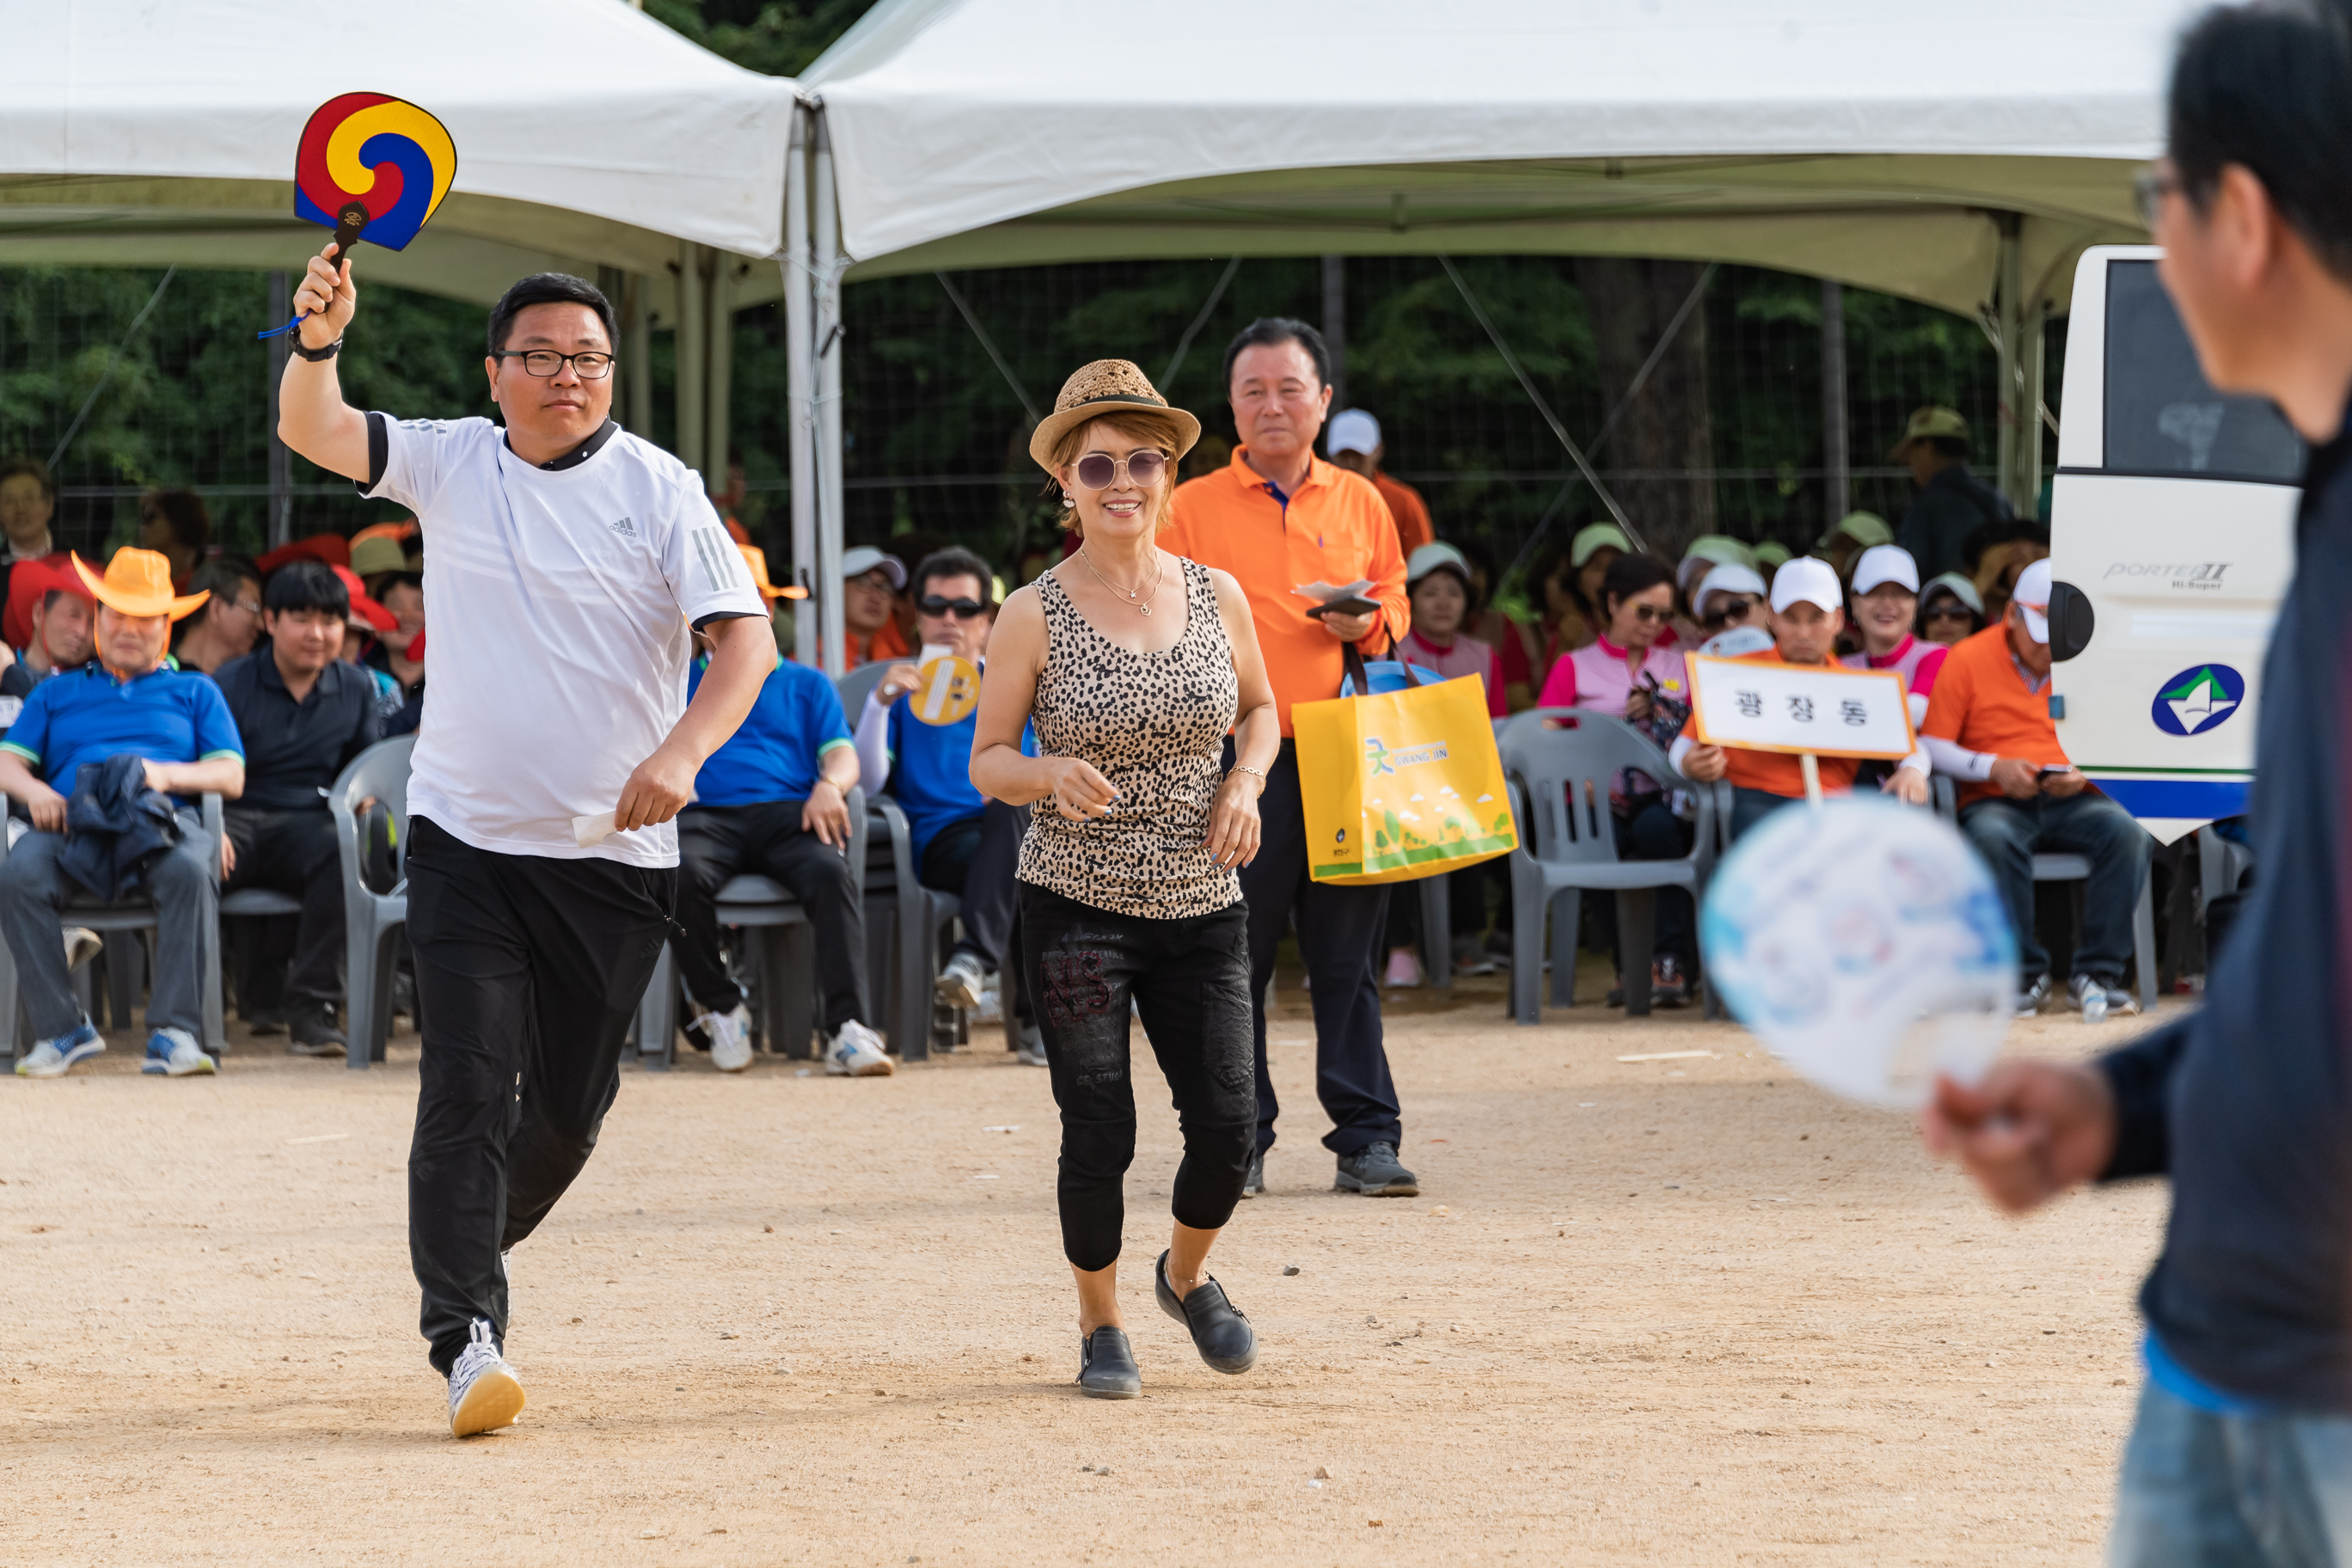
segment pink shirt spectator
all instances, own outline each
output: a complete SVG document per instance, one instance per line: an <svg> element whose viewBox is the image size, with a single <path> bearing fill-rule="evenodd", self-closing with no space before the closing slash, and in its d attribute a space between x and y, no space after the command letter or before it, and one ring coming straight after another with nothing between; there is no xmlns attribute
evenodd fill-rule
<svg viewBox="0 0 2352 1568"><path fill-rule="evenodd" d="M1637 676L1627 663L1628 651L1603 637L1555 661L1540 695L1538 706L1589 709L1622 719ZM1640 665L1639 675L1654 679L1661 690L1669 697L1687 701L1685 655L1680 647L1652 645Z"/></svg>
<svg viewBox="0 0 2352 1568"><path fill-rule="evenodd" d="M1448 679L1474 674L1482 679L1491 716L1498 718L1507 714L1500 660L1493 648L1481 639L1461 635L1444 648L1424 639L1416 629L1396 641L1394 657L1401 662L1434 672Z"/></svg>
<svg viewBox="0 0 2352 1568"><path fill-rule="evenodd" d="M1895 669L1904 677L1908 691L1916 696L1929 696L1949 649L1947 646L1927 643L1907 633L1903 642L1887 656L1874 657L1860 652L1845 656L1840 661L1844 667L1858 669Z"/></svg>

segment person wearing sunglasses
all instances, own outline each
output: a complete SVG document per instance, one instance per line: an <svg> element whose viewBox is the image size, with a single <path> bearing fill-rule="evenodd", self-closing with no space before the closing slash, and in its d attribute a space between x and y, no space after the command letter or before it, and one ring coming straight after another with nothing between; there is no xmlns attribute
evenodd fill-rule
<svg viewBox="0 0 2352 1568"><path fill-rule="evenodd" d="M1713 657L1727 657L1764 645L1756 638L1769 639L1769 634L1763 630L1762 604L1769 586L1759 571L1736 562L1721 563L1708 572L1690 595L1693 615L1701 640L1697 652Z"/></svg>
<svg viewBox="0 0 2352 1568"><path fill-rule="evenodd" d="M970 771L977 710L950 723L928 722L915 709L921 663L939 657L959 658L983 670L995 616L992 570L979 554L950 546L922 556L910 578L921 659L893 664L866 699L855 728L862 774L873 794L887 788L906 816L920 884L959 897L961 934L934 980L935 995L946 1005L968 1010L979 1006L989 973L999 973L1003 1001L1013 1017L1017 1058L1025 1065L1046 1067L1043 1042L1020 979L1016 957L1015 866L1028 813L987 798L972 786Z"/></svg>
<svg viewBox="0 0 2352 1568"><path fill-rule="evenodd" d="M1922 640L1948 647L1954 647L1984 627L1984 602L1974 583L1964 573L1951 572L1929 579L1921 592L1916 633Z"/></svg>

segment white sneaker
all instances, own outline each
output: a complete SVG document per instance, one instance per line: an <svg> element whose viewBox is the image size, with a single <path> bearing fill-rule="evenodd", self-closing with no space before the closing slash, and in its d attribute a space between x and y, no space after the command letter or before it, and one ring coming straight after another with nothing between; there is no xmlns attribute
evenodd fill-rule
<svg viewBox="0 0 2352 1568"><path fill-rule="evenodd" d="M826 1042L824 1052L825 1072L832 1076L891 1076L895 1071L895 1064L884 1050L881 1037L863 1024L852 1019Z"/></svg>
<svg viewBox="0 0 2352 1568"><path fill-rule="evenodd" d="M1019 1032L1019 1042L1016 1047L1016 1059L1023 1065L1044 1068L1051 1066L1042 1040L1042 1031L1036 1024L1033 1023L1022 1026Z"/></svg>
<svg viewBox="0 0 2352 1568"><path fill-rule="evenodd" d="M476 1319L471 1328L469 1343L457 1360L449 1378L449 1419L452 1435L460 1438L513 1425L527 1402L515 1370L506 1362L487 1320Z"/></svg>
<svg viewBox="0 0 2352 1568"><path fill-rule="evenodd" d="M935 995L940 1003L968 1011L979 1009L986 981L986 971L975 955L968 952L958 952L951 956L934 982Z"/></svg>
<svg viewBox="0 0 2352 1568"><path fill-rule="evenodd" d="M16 1075L37 1079L62 1078L74 1064L107 1049L104 1039L86 1017L76 1028L59 1037L37 1042L31 1050L19 1058L14 1068Z"/></svg>
<svg viewBox="0 0 2352 1568"><path fill-rule="evenodd" d="M745 1070L752 1063L753 1052L750 1038L751 1020L747 1006L740 1005L726 1015L710 1012L700 1015L695 1021L709 1041L712 1065L720 1071L732 1073Z"/></svg>
<svg viewBox="0 0 2352 1568"><path fill-rule="evenodd" d="M163 1027L152 1032L142 1068L142 1074L155 1076L212 1075L216 1071L216 1065L188 1031L175 1027Z"/></svg>

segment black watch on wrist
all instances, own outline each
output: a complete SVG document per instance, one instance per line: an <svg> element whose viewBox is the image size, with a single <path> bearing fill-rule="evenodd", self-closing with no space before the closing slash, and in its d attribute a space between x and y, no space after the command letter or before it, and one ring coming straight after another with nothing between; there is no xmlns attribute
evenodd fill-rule
<svg viewBox="0 0 2352 1568"><path fill-rule="evenodd" d="M335 357L342 346L343 339L340 336L329 344L314 350L302 343L298 329L290 337L289 348L292 353L309 362L319 363Z"/></svg>

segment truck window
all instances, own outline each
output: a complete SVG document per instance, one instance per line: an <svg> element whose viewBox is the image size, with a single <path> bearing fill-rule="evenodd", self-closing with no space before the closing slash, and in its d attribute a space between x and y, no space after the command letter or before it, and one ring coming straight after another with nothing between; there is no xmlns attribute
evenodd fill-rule
<svg viewBox="0 0 2352 1568"><path fill-rule="evenodd" d="M2300 482L2305 457L2303 442L2266 399L2222 395L2205 381L2174 306L2163 290L2152 260L2116 260L2108 264L2106 300L2105 469L2134 474L2196 474L2216 479Z"/></svg>

